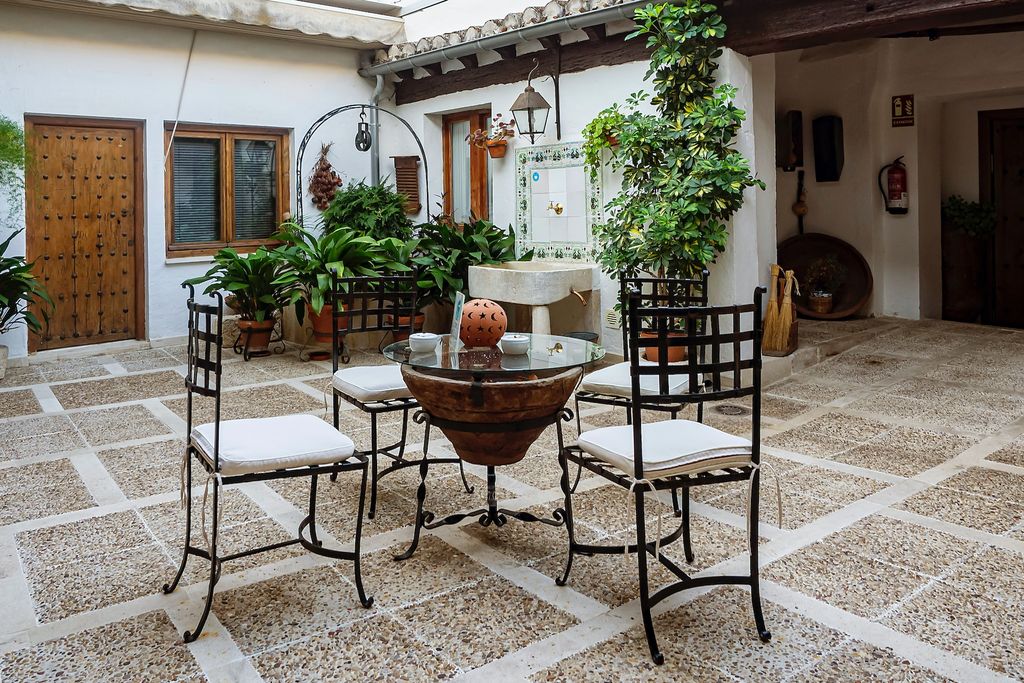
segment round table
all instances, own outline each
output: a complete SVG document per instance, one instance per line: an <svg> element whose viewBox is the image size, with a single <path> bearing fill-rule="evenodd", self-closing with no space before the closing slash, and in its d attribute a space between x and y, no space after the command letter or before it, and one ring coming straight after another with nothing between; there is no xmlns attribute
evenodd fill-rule
<svg viewBox="0 0 1024 683"><path fill-rule="evenodd" d="M542 519L528 513L498 509L495 497L495 467L520 461L534 442L549 425L556 424L561 445L561 421L571 417L564 405L578 384L584 367L600 361L606 353L601 346L588 341L555 335L529 334L529 350L523 354L504 353L500 345L488 348L468 348L445 334L432 352L412 353L407 341L393 343L382 350L386 357L402 365L403 378L421 408L414 419L426 425L424 452L428 448L430 427L437 427L446 435L459 459L487 467L487 508L451 515L435 522L433 514L422 509L426 493L427 453L420 465L421 482L417 492L417 514L413 544L401 558L407 558L416 550L421 527L430 529L447 524L455 524L468 517L480 515L480 524L502 526L508 516L527 521L559 525L565 522L557 509L552 519Z"/></svg>

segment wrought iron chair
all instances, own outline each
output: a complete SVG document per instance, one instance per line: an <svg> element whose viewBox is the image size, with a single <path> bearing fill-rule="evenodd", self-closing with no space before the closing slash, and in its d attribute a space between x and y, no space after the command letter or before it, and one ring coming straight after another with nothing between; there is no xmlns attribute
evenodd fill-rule
<svg viewBox="0 0 1024 683"><path fill-rule="evenodd" d="M405 447L408 431L409 412L418 407L401 374L401 366L392 362L384 365L339 368L339 356L347 336L352 333L389 331L393 333L412 333L418 293L415 278L411 276L380 276L339 278L333 273L329 302L333 308L332 354L333 424L339 429L340 417L340 400L345 400L370 416L370 448L367 454L371 462L369 518L374 518L376 511L378 482L388 473L420 464L420 459L409 461L405 459ZM384 446L379 445L379 415L402 411L401 437L397 442ZM472 492L458 458L442 458L430 462L458 462L466 491ZM378 454L388 457L393 462L380 472L378 468Z"/></svg>
<svg viewBox="0 0 1024 683"><path fill-rule="evenodd" d="M595 429L581 434L576 444L562 449L559 459L564 482L568 479L568 462L573 462L625 488L634 498L636 522L636 543L610 546L578 543L575 537L570 490L566 487L565 506L569 539L568 556L564 574L555 582L566 585L575 555L636 553L640 587L640 604L646 636L653 660L659 665L665 660L658 647L650 610L663 599L685 589L722 584L737 584L750 586L755 623L761 640L768 641L771 636L764 623L759 591L758 564L758 513L760 469L761 319L762 288L757 288L752 304L720 307L678 307L648 306L642 294L631 292L628 299L630 371L632 424ZM749 489L748 509L749 575L693 577L661 553L661 547L679 539L687 525L685 517L676 530L662 538L658 514L658 534L653 543L646 539L646 492L673 490L747 480ZM752 396L752 438L748 440L722 432L699 422L679 419L642 424L642 409L649 402L667 404L713 401ZM673 573L677 580L652 594L648 581L649 555ZM688 347L690 360L687 364L668 364L667 348L680 345ZM660 360L655 364L640 364L639 351L657 347ZM687 336L682 338L668 336L675 320L684 321ZM645 395L642 390L645 378L655 378L657 393ZM686 387L674 391L673 376L684 375ZM710 361L697 355L702 345L710 352ZM704 391L700 391L705 378L710 382ZM653 337L642 337L643 332L655 333Z"/></svg>
<svg viewBox="0 0 1024 683"><path fill-rule="evenodd" d="M580 402L620 407L625 410L626 423L630 425L632 418L632 396L630 374L629 326L625 308L629 292L636 290L646 305L674 307L707 306L709 270L704 269L700 278L630 278L623 275L619 279L620 291L619 300L622 313L621 325L624 361L585 375L575 397L577 431L581 434ZM671 419L676 419L685 406L683 403L668 403L652 402L645 405L643 409L670 413ZM673 511L679 516L688 519L690 500L686 490L681 505L677 491L672 490ZM657 392L657 383L652 376L641 380L641 398ZM694 559L688 529L684 539L687 560L691 563ZM697 403L697 422L703 422L704 403ZM677 390L686 385L682 379L677 378L671 382ZM702 347L698 352L703 353Z"/></svg>
<svg viewBox="0 0 1024 683"><path fill-rule="evenodd" d="M202 632L212 607L214 592L224 562L298 543L312 553L353 562L355 582L360 602L366 609L372 606L373 598L366 596L361 580L360 559L361 529L368 461L365 455L355 451L352 440L315 416L302 414L255 419L221 420L221 405L223 297L215 293L215 304L196 304L194 286L186 285L188 289L187 398L187 443L182 464L181 502L186 511L183 557L174 579L163 587L163 593L172 593L179 584L190 556L202 557L210 562L210 577L204 609L196 627L184 633L185 642L194 642ZM223 556L218 555L217 548L221 506L220 489L231 484L310 476L310 493L308 514L299 524L296 538ZM316 535L316 510L317 476L329 474L336 477L339 472L361 472L361 486L353 549L348 551L325 548ZM209 547L203 550L192 543L192 461L194 457L206 472L200 527ZM193 404L195 395L212 398L214 405L214 422L193 427ZM211 534L206 531L206 504L211 483L213 488Z"/></svg>

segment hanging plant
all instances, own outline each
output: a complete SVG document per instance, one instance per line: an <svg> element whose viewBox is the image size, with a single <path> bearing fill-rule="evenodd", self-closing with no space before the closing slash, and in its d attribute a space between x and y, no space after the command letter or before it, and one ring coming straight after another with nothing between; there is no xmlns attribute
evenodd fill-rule
<svg viewBox="0 0 1024 683"><path fill-rule="evenodd" d="M644 38L653 55L645 78L652 84L653 94L638 92L629 97L624 107L610 106L587 128L588 163L600 164L600 150L610 149L610 166L622 172L622 191L607 204L608 221L594 227L601 249L599 261L606 273L633 276L643 273L679 277L696 277L725 250L728 238L727 223L743 203L745 189L765 185L752 176L748 162L732 145L746 114L733 103L737 88L727 84L717 86L715 77L726 28L714 5L698 0L686 0L680 4L649 5L636 11L637 30L629 38ZM606 136L606 128L614 127L619 146L612 146Z"/></svg>
<svg viewBox="0 0 1024 683"><path fill-rule="evenodd" d="M337 188L342 184L342 180L334 170L328 158L329 153L333 143L326 143L321 146L319 155L309 180L309 192L315 206L321 211L326 210L337 192Z"/></svg>

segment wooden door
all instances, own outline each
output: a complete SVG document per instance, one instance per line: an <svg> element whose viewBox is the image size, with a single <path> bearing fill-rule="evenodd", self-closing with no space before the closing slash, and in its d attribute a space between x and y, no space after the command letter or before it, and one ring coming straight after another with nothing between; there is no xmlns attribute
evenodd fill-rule
<svg viewBox="0 0 1024 683"><path fill-rule="evenodd" d="M137 338L142 337L144 299L141 226L141 167L142 123L135 122L77 120L47 117L26 117L26 141L28 156L26 183L27 253L54 302L45 331L29 340L32 351Z"/></svg>
<svg viewBox="0 0 1024 683"><path fill-rule="evenodd" d="M443 119L444 181L445 188L443 209L446 215L452 217L456 223L463 223L473 219L488 220L490 213L490 187L488 173L489 155L485 148L474 146L465 137L477 129L489 130L490 124L490 110L478 110L445 115Z"/></svg>

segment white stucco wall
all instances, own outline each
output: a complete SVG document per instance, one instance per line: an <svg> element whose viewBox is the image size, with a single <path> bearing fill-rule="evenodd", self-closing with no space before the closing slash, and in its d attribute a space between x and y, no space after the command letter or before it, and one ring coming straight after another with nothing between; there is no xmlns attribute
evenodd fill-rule
<svg viewBox="0 0 1024 683"><path fill-rule="evenodd" d="M836 235L859 249L871 265L875 279L875 294L867 312L912 318L941 316L941 257L940 208L942 199L955 192L976 200L978 193L978 111L1024 106L1024 51L1020 32L985 36L949 37L934 41L923 39L896 39L850 43L776 55L776 97L778 113L799 108L804 114L805 169L810 210L806 229ZM840 114L844 122L846 165L838 183L815 183L811 121L821 114ZM906 217L885 214L877 184L878 169L901 154L909 168L911 207ZM777 213L780 239L796 233L796 221L790 210L796 191L796 174L779 171ZM890 97L914 93L918 120L913 128L891 127Z"/></svg>
<svg viewBox="0 0 1024 683"><path fill-rule="evenodd" d="M744 207L734 220L729 248L712 269L711 290L713 302L724 303L748 300L756 283L767 281L767 264L774 259L774 85L774 61L765 59L755 63L727 49L721 61L720 77L735 84L740 89L737 104L749 113L737 146L751 161L757 173L770 184L767 191L750 190ZM424 140L429 166L431 197L424 203L435 213L443 190L443 160L441 134L441 115L461 110L490 107L492 112L510 116L509 107L527 83L521 82L460 92L398 107L390 99L383 102L408 121ZM614 102L622 103L630 93L642 88L647 62L635 62L561 76L561 124L563 142L582 140L581 130L599 111ZM506 158L490 160L489 172L492 185L491 219L497 226L507 226L515 221L514 150L530 145L529 139L513 138ZM398 125L384 119L382 130L382 175L393 173L389 156L417 153L413 139ZM606 276L601 276L601 317L618 300L617 284ZM601 328L602 340L612 351L620 351L621 339L618 329ZM534 86L549 102L554 103L553 84L542 76L534 78ZM617 188L619 180L606 168L601 172L606 201ZM553 111L544 136L536 140L537 145L556 143Z"/></svg>
<svg viewBox="0 0 1024 683"><path fill-rule="evenodd" d="M26 113L144 120L145 173L145 217L147 289L147 337L154 340L185 334L185 320L182 280L204 272L208 264L165 259L164 178L163 155L164 122L174 118L192 34L190 30L121 21L0 4L0 112L19 122ZM302 44L292 41L199 31L181 109L181 121L277 127L293 129L292 155L307 127L324 112L343 104L368 101L372 85L357 75L358 53L352 50ZM336 139L334 164L346 177L361 178L369 176L369 155L354 151L355 118L342 117L324 127L305 158L307 168L315 161L319 139ZM26 354L26 335L20 330L0 340L11 347L14 358ZM24 239L15 247L23 253Z"/></svg>

